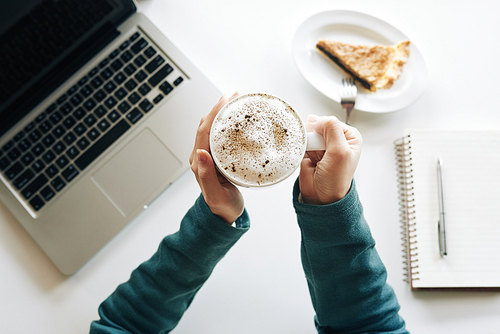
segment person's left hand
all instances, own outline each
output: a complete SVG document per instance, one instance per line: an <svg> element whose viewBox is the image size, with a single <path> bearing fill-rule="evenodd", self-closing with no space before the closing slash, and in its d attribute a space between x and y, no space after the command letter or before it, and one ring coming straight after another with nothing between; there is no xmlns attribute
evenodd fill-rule
<svg viewBox="0 0 500 334"><path fill-rule="evenodd" d="M217 171L211 156L209 143L210 131L213 121L221 108L231 100L240 95L236 93L230 98L223 96L208 114L202 118L196 136L195 145L189 160L192 170L195 175L200 187L205 201L213 213L221 218L227 223L231 224L243 213L244 207L244 201L240 191Z"/></svg>

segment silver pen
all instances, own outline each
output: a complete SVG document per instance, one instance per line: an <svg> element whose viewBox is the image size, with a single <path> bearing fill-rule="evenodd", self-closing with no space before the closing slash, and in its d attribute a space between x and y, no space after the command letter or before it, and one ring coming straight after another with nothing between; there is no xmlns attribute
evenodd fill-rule
<svg viewBox="0 0 500 334"><path fill-rule="evenodd" d="M437 169L438 191L439 213L438 227L439 249L440 255L443 256L447 255L446 238L445 216L444 195L443 185L442 168L442 160L438 157L437 164Z"/></svg>

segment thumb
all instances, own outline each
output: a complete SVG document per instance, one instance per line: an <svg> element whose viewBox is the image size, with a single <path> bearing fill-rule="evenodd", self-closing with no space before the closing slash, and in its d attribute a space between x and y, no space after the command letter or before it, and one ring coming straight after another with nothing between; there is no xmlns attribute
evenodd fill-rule
<svg viewBox="0 0 500 334"><path fill-rule="evenodd" d="M210 154L205 150L201 149L196 150L198 161L198 176L201 189L204 194L206 189L216 189L220 187L220 185L214 163L212 159Z"/></svg>

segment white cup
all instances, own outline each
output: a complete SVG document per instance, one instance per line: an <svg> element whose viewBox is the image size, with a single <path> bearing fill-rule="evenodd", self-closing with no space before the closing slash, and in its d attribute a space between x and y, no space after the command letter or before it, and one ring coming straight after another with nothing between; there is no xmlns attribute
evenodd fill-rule
<svg viewBox="0 0 500 334"><path fill-rule="evenodd" d="M239 96L228 103L220 110L212 125L210 135L210 149L215 164L220 173L233 184L243 187L263 187L276 184L291 176L300 165L306 151L325 150L325 141L322 135L315 132L307 132L303 121L300 116L290 104L276 96L264 93L252 93Z"/></svg>

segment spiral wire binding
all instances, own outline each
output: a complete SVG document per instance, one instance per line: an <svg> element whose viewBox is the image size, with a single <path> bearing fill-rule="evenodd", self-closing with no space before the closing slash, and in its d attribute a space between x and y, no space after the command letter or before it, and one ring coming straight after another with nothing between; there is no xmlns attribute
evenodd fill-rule
<svg viewBox="0 0 500 334"><path fill-rule="evenodd" d="M418 257L418 247L416 239L415 206L413 179L413 168L411 150L411 139L409 135L399 139L394 142L397 166L399 209L399 214L400 220L402 247L403 249L404 281L410 283L414 280L419 280Z"/></svg>

